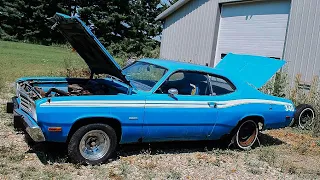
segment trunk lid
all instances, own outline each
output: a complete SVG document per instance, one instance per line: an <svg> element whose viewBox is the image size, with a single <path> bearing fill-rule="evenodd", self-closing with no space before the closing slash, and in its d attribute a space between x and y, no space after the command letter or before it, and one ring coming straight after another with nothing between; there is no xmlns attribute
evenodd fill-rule
<svg viewBox="0 0 320 180"><path fill-rule="evenodd" d="M230 53L224 57L218 64L215 68L220 69L229 73L235 76L239 77L248 83L256 87L256 88L260 88L279 70L286 62L282 60L258 56L248 55L240 55Z"/></svg>
<svg viewBox="0 0 320 180"><path fill-rule="evenodd" d="M92 73L99 74L108 74L113 76L119 79L129 85L130 85L129 81L126 79L124 74L123 74L120 66L114 59L106 49L100 42L97 38L85 24L84 22L77 17L71 17L67 15L59 13L56 13L50 20L55 23L53 27L58 29L64 36L81 57L82 57L89 67Z"/></svg>

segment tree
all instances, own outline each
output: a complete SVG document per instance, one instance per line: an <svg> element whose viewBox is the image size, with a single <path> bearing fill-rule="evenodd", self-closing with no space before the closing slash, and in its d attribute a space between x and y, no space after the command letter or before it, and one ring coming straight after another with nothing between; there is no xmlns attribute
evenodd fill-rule
<svg viewBox="0 0 320 180"><path fill-rule="evenodd" d="M97 0L82 2L80 12L80 17L88 24L94 24L95 28L94 32L101 42L110 50L112 54L121 54L124 52L138 56L144 55L149 56L148 52L158 47L160 43L153 39L153 38L160 34L161 30L161 23L155 21L156 16L163 10L158 6L160 1L156 0L130 0L128 1L112 0L107 1Z"/></svg>
<svg viewBox="0 0 320 180"><path fill-rule="evenodd" d="M0 0L0 35L2 39L9 39L7 40L14 39L22 39L22 33L23 35L25 31L24 29L24 25L23 21L24 15L21 11L21 6L23 6L24 2L20 0L14 0L10 2L9 2L5 0Z"/></svg>
<svg viewBox="0 0 320 180"><path fill-rule="evenodd" d="M66 13L65 5L61 3L57 0L14 0L8 1L4 0L0 0L0 38L7 40L25 40L42 44L48 44L60 42L65 42L63 37L59 33L55 31L50 31L51 23L47 21L47 18L53 16L55 12L62 12Z"/></svg>
<svg viewBox="0 0 320 180"><path fill-rule="evenodd" d="M150 56L150 51L159 47L159 42L153 39L161 33L161 22L155 21L156 16L161 13L163 7L159 5L159 0L79 0L69 0L65 1L51 0L0 0L0 38L7 40L24 40L49 45L53 43L61 43L65 42L61 34L50 29L52 24L46 19L53 16L55 12L59 12L67 14L71 14L72 7L79 6L79 13L80 17L86 24L94 27L93 31L102 43L115 55L124 55L131 54L137 56Z"/></svg>

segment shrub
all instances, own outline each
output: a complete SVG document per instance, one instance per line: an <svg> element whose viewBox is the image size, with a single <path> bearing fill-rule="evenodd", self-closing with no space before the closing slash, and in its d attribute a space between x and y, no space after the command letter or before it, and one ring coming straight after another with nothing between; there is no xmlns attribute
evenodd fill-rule
<svg viewBox="0 0 320 180"><path fill-rule="evenodd" d="M309 104L315 109L316 113L316 117L313 125L311 128L314 136L320 136L320 120L319 116L320 108L320 98L319 77L317 76L314 77L310 85L303 85L301 78L301 74L297 74L294 82L293 86L289 86L288 81L288 77L286 73L282 72L283 73L278 73L263 87L260 90L265 93L276 96L282 97L286 97L293 101L293 103L297 106L300 104Z"/></svg>
<svg viewBox="0 0 320 180"><path fill-rule="evenodd" d="M269 94L275 96L281 97L285 97L287 93L288 83L288 77L286 73L277 72L275 76L260 89L263 92L267 94Z"/></svg>
<svg viewBox="0 0 320 180"><path fill-rule="evenodd" d="M90 74L90 70L87 68L77 68L73 67L71 60L69 58L65 58L64 61L64 71L60 73L62 76L71 77L77 78L75 77L89 78L91 73Z"/></svg>
<svg viewBox="0 0 320 180"><path fill-rule="evenodd" d="M313 125L311 128L312 131L314 136L320 136L320 117L319 119L320 113L319 115L320 109L320 96L319 81L319 77L317 76L314 77L308 89L301 83L301 76L302 75L298 74L295 79L295 82L293 87L291 90L290 95L290 99L296 104L294 105L305 104L309 104L315 109L316 115Z"/></svg>

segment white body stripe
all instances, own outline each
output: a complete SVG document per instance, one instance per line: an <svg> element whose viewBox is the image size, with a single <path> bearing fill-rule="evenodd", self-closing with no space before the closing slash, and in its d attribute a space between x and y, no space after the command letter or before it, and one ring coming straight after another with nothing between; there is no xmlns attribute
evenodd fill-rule
<svg viewBox="0 0 320 180"><path fill-rule="evenodd" d="M217 108L226 108L240 105L249 104L265 104L282 105L292 105L292 104L284 102L278 101L269 100L257 99L239 99L241 100L236 100L224 101L216 102L217 104Z"/></svg>
<svg viewBox="0 0 320 180"><path fill-rule="evenodd" d="M57 104L53 104L49 103L51 104L42 104L41 107L145 107L145 104L123 104L119 103L115 104L97 103L73 103L65 104L61 104L55 103Z"/></svg>
<svg viewBox="0 0 320 180"><path fill-rule="evenodd" d="M140 108L144 107L149 108L211 108L208 101L113 101L97 100L95 101L65 101L47 102L40 105L42 107L133 107ZM238 99L240 100L219 101L215 101L209 103L216 103L217 104L216 108L226 108L240 105L249 104L272 104L277 105L292 106L292 104L284 102L278 101L259 99Z"/></svg>

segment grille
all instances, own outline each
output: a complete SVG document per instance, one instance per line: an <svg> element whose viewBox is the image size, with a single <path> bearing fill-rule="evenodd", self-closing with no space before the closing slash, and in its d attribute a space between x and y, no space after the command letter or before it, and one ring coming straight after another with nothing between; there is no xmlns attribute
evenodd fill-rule
<svg viewBox="0 0 320 180"><path fill-rule="evenodd" d="M19 94L20 98L20 104L22 109L28 113L32 114L33 113L32 111L33 105L29 98L27 98L29 97L21 93Z"/></svg>
<svg viewBox="0 0 320 180"><path fill-rule="evenodd" d="M30 89L28 85L27 85L23 87L22 88L21 84L17 84L17 96L19 97L20 101L19 105L21 109L30 115L33 119L37 121L37 116L35 110L35 106L34 101L30 98L29 94L33 93L32 89Z"/></svg>

